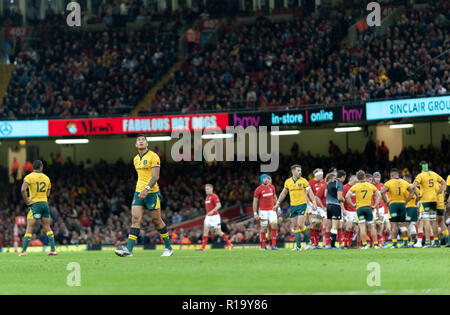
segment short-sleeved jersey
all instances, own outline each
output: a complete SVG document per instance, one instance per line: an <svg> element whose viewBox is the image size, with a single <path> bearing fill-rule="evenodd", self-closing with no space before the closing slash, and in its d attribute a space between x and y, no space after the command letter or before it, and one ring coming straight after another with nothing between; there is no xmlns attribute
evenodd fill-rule
<svg viewBox="0 0 450 315"><path fill-rule="evenodd" d="M207 213L215 208L216 206L220 201L220 200L217 194L213 193L211 194L206 196L205 202L205 206L206 212ZM216 211L209 215L215 215L219 214L218 211Z"/></svg>
<svg viewBox="0 0 450 315"><path fill-rule="evenodd" d="M450 175L448 175L446 182L447 187L446 192L447 190L447 195L450 195Z"/></svg>
<svg viewBox="0 0 450 315"><path fill-rule="evenodd" d="M381 183L378 184L372 184L378 189L376 190L381 191L381 188L385 185ZM379 205L380 209L382 207L386 209L386 205L384 203L382 199L381 198ZM375 194L372 199L372 206L374 206L375 202Z"/></svg>
<svg viewBox="0 0 450 315"><path fill-rule="evenodd" d="M361 207L367 206L371 207L371 202L373 194L377 191L377 189L373 184L365 182L361 182L354 185L350 188L350 191L354 193L356 196L356 207L357 209Z"/></svg>
<svg viewBox="0 0 450 315"><path fill-rule="evenodd" d="M259 209L267 211L268 210L273 210L274 205L275 187L271 184L266 186L266 185L261 184L261 185L257 187L254 193L254 198L258 199L259 201Z"/></svg>
<svg viewBox="0 0 450 315"><path fill-rule="evenodd" d="M316 190L315 192L314 189L312 185L311 184L311 180L310 182L310 186L315 196L317 196L321 201L325 208L327 204L326 201L325 191L327 186L327 185L326 181L324 179L319 182L314 181L315 183L314 182Z"/></svg>
<svg viewBox="0 0 450 315"><path fill-rule="evenodd" d="M47 192L51 187L51 183L49 178L44 173L35 171L25 176L24 182L28 183L29 187L28 186L29 192L29 197L31 200L31 204L38 202L48 202L47 196Z"/></svg>
<svg viewBox="0 0 450 315"><path fill-rule="evenodd" d="M327 198L327 204L340 205L340 202L338 198L338 192L343 192L343 183L337 179L336 178L332 180L327 184L327 195L326 200Z"/></svg>
<svg viewBox="0 0 450 315"><path fill-rule="evenodd" d="M420 202L437 202L437 198L436 191L440 186L440 182L444 179L439 175L432 171L423 171L416 177L415 181L420 185L423 195Z"/></svg>
<svg viewBox="0 0 450 315"><path fill-rule="evenodd" d="M406 204L406 208L413 207L417 207L417 198L416 194L413 194L413 196L411 200ZM406 191L405 194L405 200L409 195L409 191ZM414 185L410 184L409 183L409 187L411 187ZM419 194L419 191L418 192Z"/></svg>
<svg viewBox="0 0 450 315"><path fill-rule="evenodd" d="M436 191L437 197L437 207L435 208L440 209L445 209L445 198L444 194L445 196L444 190L442 193L438 194L437 193L438 189L439 190L437 187Z"/></svg>
<svg viewBox="0 0 450 315"><path fill-rule="evenodd" d="M284 186L289 192L290 200L290 205L292 206L296 206L301 205L306 203L306 191L311 188L310 187L308 182L305 178L301 177L295 181L292 177L285 181Z"/></svg>
<svg viewBox="0 0 450 315"><path fill-rule="evenodd" d="M135 157L133 161L138 177L136 188L136 192L140 192L144 190L147 185L152 177L152 169L155 167L160 167L160 160L159 155L149 150L141 157L138 153ZM159 191L159 187L157 182L148 193L154 193Z"/></svg>
<svg viewBox="0 0 450 315"><path fill-rule="evenodd" d="M384 184L388 189L389 199L390 203L405 203L407 196L408 189L410 185L409 183L404 180L399 178L395 178L388 181Z"/></svg>
<svg viewBox="0 0 450 315"><path fill-rule="evenodd" d="M344 207L346 211L356 212L356 208L352 207L346 200L344 203ZM344 198L352 186L349 184L345 184L343 188L343 194ZM356 203L356 197L354 196L352 196L351 199L353 203Z"/></svg>

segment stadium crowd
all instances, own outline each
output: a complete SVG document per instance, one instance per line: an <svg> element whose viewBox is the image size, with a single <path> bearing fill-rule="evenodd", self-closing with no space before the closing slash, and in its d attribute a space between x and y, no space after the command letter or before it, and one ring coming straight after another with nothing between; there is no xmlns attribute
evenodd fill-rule
<svg viewBox="0 0 450 315"><path fill-rule="evenodd" d="M428 10L408 9L381 37L372 29L359 33L356 46L350 46L343 40L350 25L344 15L339 13L325 18L321 16L306 19L301 15L295 16L293 22L273 22L265 18L259 18L254 25L239 24L234 26L226 25L221 31L222 36L217 44L191 53L166 85L158 91L157 96L145 111L151 112L212 110L249 107L255 108L278 107L295 107L310 104L326 104L330 105L346 102L374 99L445 95L450 92L450 56L444 52L450 48L449 33L450 18L442 6L433 6Z"/></svg>
<svg viewBox="0 0 450 315"><path fill-rule="evenodd" d="M17 57L17 64L0 108L0 117L10 119L48 117L54 116L69 117L76 115L92 116L117 114L128 112L135 107L148 90L159 80L177 58L177 36L175 32L160 33L148 25L139 30L127 32L111 30L92 32L69 32L64 28L47 25L39 29L37 35L42 40L34 45L25 45Z"/></svg>
<svg viewBox="0 0 450 315"><path fill-rule="evenodd" d="M110 165L104 161L94 164L89 161L76 165L70 159L64 162L57 157L44 162L44 171L52 181L52 190L49 202L56 244L122 244L126 242L131 221L130 208L135 186L136 175L132 165L120 160ZM259 163L255 162L232 163L228 162L214 163L182 162L162 168L159 184L162 195L161 209L163 219L169 227L173 243L202 243L202 226L189 229L175 230L175 225L184 221L204 216L204 184L209 183L214 184L214 191L219 195L223 209L237 204L241 209L241 219L234 222L224 220L222 226L233 243L259 243L259 228L256 221L245 216L244 206L252 203L254 190L259 184ZM450 171L449 166L443 162L449 160L448 139L443 137L441 149L420 147L420 149L406 148L393 161L385 161L380 145L373 151L369 141L364 151L360 153L350 151L342 154L339 150L326 156L316 156L293 149L289 156L280 155L280 168L272 177L278 194L281 190L285 179L289 177L289 166L300 161L303 167L304 177L311 179L313 170L318 167L343 169L353 174L360 168L370 171L380 171L386 181L390 167L397 167L404 173L411 173L415 176L419 170L418 164L426 155L432 169L445 177ZM26 208L20 194L21 180L11 187L11 191L6 198L0 201L0 246L13 246L13 231L14 217L26 215ZM149 217L144 216L139 243L160 243L159 234L150 222ZM292 241L293 237L288 221L283 218L280 224L278 240ZM45 233L36 230L32 240L47 244L47 239ZM283 216L287 214L288 202L283 202L282 207ZM367 157L369 153L375 157L373 167ZM23 227L19 227L20 240L25 232ZM212 242L221 242L221 237L212 237Z"/></svg>

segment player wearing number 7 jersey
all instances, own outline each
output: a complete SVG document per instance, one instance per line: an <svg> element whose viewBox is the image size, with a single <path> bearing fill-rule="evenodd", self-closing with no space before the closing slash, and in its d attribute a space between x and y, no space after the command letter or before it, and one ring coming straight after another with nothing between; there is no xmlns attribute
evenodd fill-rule
<svg viewBox="0 0 450 315"><path fill-rule="evenodd" d="M374 242L374 248L378 249L377 233L374 225L374 221L372 209L372 198L375 193L375 200L374 204L375 214L379 217L379 205L381 197L380 192L374 185L365 181L365 172L361 170L356 173L358 183L351 187L345 197L347 203L356 208L360 233L360 237L362 241L362 245L361 249L368 249L366 239L367 235L365 222L367 222L368 228ZM354 193L356 197L356 206L351 199Z"/></svg>
<svg viewBox="0 0 450 315"><path fill-rule="evenodd" d="M25 256L29 241L31 240L33 228L37 220L41 219L43 228L47 235L51 248L51 250L48 255L56 255L54 235L50 227L50 213L48 205L48 197L50 193L51 185L50 179L43 173L43 163L39 160L33 161L33 172L25 176L21 189L21 193L26 205L28 206L27 222L26 233L23 240L23 248L20 256Z"/></svg>

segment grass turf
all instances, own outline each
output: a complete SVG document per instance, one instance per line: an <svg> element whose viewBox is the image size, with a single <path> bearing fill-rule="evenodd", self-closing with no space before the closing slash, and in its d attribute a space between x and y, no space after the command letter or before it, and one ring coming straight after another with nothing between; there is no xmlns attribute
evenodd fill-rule
<svg viewBox="0 0 450 315"><path fill-rule="evenodd" d="M310 294L321 293L352 294L391 293L395 294L424 293L450 294L450 264L448 248L435 249L323 250L295 252L283 248L278 251L260 251L256 249L234 249L230 251L215 249L199 252L191 250L175 250L173 257L160 257L161 250L135 251L133 257L119 258L111 251L60 252L57 257L49 257L42 253L30 253L25 257L20 257L15 253L0 253L0 294L257 294ZM80 266L81 286L68 287L66 279L73 270L66 270L69 262L77 262ZM370 261L380 264L380 286L368 286L367 279L372 270L366 270Z"/></svg>

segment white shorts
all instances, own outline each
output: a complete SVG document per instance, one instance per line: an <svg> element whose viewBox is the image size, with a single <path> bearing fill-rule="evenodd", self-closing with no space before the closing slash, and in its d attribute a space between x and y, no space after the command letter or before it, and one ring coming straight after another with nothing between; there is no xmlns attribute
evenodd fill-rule
<svg viewBox="0 0 450 315"><path fill-rule="evenodd" d="M321 218L326 218L327 216L326 211L325 211L320 207L318 206L316 210L313 210L312 205L313 204L309 203L307 205L307 211L308 215L317 215L323 217Z"/></svg>
<svg viewBox="0 0 450 315"><path fill-rule="evenodd" d="M356 223L356 211L348 211L344 212L346 213L344 218L345 220L345 222L349 222Z"/></svg>
<svg viewBox="0 0 450 315"><path fill-rule="evenodd" d="M377 222L379 216L382 216L384 217L383 223L385 222L389 222L389 214L387 213L385 213L385 209L386 208L382 207L378 209L379 215L378 217L376 214L377 214L374 208L372 211L373 211L373 217L375 222Z"/></svg>
<svg viewBox="0 0 450 315"><path fill-rule="evenodd" d="M215 215L207 215L205 218L204 223L207 227L212 228L221 228L221 219L219 214Z"/></svg>
<svg viewBox="0 0 450 315"><path fill-rule="evenodd" d="M259 210L258 213L260 220L268 220L270 224L271 223L277 223L278 219L277 214L274 210Z"/></svg>

